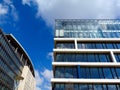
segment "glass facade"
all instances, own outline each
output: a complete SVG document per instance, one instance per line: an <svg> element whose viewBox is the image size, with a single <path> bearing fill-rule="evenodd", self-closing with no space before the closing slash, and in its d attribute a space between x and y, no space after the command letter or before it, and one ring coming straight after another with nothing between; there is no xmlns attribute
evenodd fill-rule
<svg viewBox="0 0 120 90"><path fill-rule="evenodd" d="M34 78L34 72L31 64L28 57L22 58L26 55L22 55L25 53L21 53L20 55L20 52L23 50L21 49L20 48L21 51L19 51L17 50L19 50L18 47L16 47L12 46L11 42L10 41L4 33L2 33L1 29L0 32L0 90L16 90L16 86L19 85L19 81L18 78L24 78L21 76L23 72L22 73L24 65L28 65L30 69L33 76ZM13 40L12 42L16 45L14 46L17 46L17 41ZM26 58L29 60L24 59ZM10 38L13 39L13 37Z"/></svg>
<svg viewBox="0 0 120 90"><path fill-rule="evenodd" d="M55 48L62 49L75 49L75 47L74 42L58 42L57 41L56 46Z"/></svg>
<svg viewBox="0 0 120 90"><path fill-rule="evenodd" d="M0 36L0 82L1 84L0 89L3 90L14 90L14 86L15 82L14 84L15 78L16 76L20 76L22 73L23 66L18 57L17 58L15 53L9 45L7 40L6 40L4 35L3 35L1 31Z"/></svg>
<svg viewBox="0 0 120 90"><path fill-rule="evenodd" d="M55 63L56 62L112 62L111 57L110 59L110 54L108 53L56 53Z"/></svg>
<svg viewBox="0 0 120 90"><path fill-rule="evenodd" d="M87 67L80 66L76 66L72 67L74 66L69 67L65 66L59 67L61 66L56 66L55 69L55 73L54 77L57 78L76 78L83 79L81 78L87 79L87 78L91 79L89 78L93 79L91 78L96 79L101 79L99 78L104 79L102 78L107 79L120 79L120 68L110 67L89 67L85 66Z"/></svg>
<svg viewBox="0 0 120 90"><path fill-rule="evenodd" d="M119 62L120 62L120 53L115 53L116 61Z"/></svg>
<svg viewBox="0 0 120 90"><path fill-rule="evenodd" d="M114 84L114 79L120 81L120 67L115 64L120 64L120 20L108 19L75 19L77 20L71 19L57 19L55 23L55 39L54 62L55 62L53 65L54 69L54 79L57 80L63 80L61 83L53 80L53 85L52 90L120 90L120 83L115 83ZM94 78L93 83L87 82L88 83L83 83L80 81L85 79L85 80L89 79L92 81ZM101 80L101 79L105 81L102 83L94 82L94 80ZM105 80L107 79L112 79L113 81L113 82L109 83ZM103 63L107 63L107 65L102 65ZM64 79L69 80L65 82L64 83ZM78 62L80 63L78 65L77 61Z"/></svg>
<svg viewBox="0 0 120 90"><path fill-rule="evenodd" d="M120 38L120 20L101 20L97 19L99 20L92 19L94 20L90 19L86 19L82 20L83 19L79 20L56 20L56 24L55 27L56 31L55 33L55 37L60 38Z"/></svg>
<svg viewBox="0 0 120 90"><path fill-rule="evenodd" d="M61 83L57 83L59 84L54 84L54 90L120 90L120 85L118 84L76 84L78 83L74 84L69 84Z"/></svg>
<svg viewBox="0 0 120 90"><path fill-rule="evenodd" d="M77 44L79 49L119 49L120 47L120 43L106 42L78 42L78 44Z"/></svg>

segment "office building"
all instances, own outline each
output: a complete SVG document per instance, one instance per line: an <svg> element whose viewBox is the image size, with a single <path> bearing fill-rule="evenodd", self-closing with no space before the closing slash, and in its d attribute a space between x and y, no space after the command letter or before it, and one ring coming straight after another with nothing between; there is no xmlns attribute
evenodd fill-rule
<svg viewBox="0 0 120 90"><path fill-rule="evenodd" d="M120 20L108 19L57 19L55 22L55 28L54 47L54 51L53 49L54 55L54 61L52 62L53 70L54 77L51 80L52 86L52 90L120 90Z"/></svg>
<svg viewBox="0 0 120 90"><path fill-rule="evenodd" d="M35 90L35 75L33 65L29 57L24 49L20 44L15 38L12 34L4 34L1 29L0 32L0 90Z"/></svg>

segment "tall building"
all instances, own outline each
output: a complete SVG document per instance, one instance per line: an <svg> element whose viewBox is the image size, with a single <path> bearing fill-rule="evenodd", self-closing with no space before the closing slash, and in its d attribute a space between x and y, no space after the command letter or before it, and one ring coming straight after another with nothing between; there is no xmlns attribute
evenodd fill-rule
<svg viewBox="0 0 120 90"><path fill-rule="evenodd" d="M54 77L51 80L52 86L52 90L120 90L120 20L102 19L75 19L77 20L71 19L58 19L55 21L55 25L54 50L54 61L52 62L53 70Z"/></svg>
<svg viewBox="0 0 120 90"><path fill-rule="evenodd" d="M24 49L20 44L15 38L12 34L4 34L1 29L0 32L0 90L35 90L35 77L34 68L32 63L29 57Z"/></svg>

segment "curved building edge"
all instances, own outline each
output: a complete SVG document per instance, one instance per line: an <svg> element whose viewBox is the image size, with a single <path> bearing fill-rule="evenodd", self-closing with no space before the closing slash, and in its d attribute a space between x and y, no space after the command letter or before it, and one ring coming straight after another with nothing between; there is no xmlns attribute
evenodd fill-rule
<svg viewBox="0 0 120 90"><path fill-rule="evenodd" d="M9 37L9 39L14 41L14 42L20 50L22 50L23 55L24 54L28 61L27 63L29 63L30 67L30 69L34 77L35 77L35 73L33 64L29 56L26 51L19 42L14 36L13 34L5 34L8 39Z"/></svg>

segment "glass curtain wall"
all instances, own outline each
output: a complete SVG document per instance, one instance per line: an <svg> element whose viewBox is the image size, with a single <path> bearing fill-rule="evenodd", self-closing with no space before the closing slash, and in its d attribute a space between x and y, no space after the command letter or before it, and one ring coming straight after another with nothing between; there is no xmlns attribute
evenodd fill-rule
<svg viewBox="0 0 120 90"><path fill-rule="evenodd" d="M117 43L109 42L78 42L78 48L81 49L120 49L120 43L115 42Z"/></svg>
<svg viewBox="0 0 120 90"><path fill-rule="evenodd" d="M55 73L54 77L57 78L84 78L85 79L89 78L93 79L91 78L96 79L94 78L98 79L100 78L109 79L120 79L120 71L119 73L120 69L120 68L115 67L117 68L111 67L87 67L77 66L71 67L63 66L65 67L56 66L55 69Z"/></svg>
<svg viewBox="0 0 120 90"><path fill-rule="evenodd" d="M61 83L57 83L59 84L54 84L54 86L53 90L120 90L120 85L118 84L76 84L78 83L74 84L69 84Z"/></svg>
<svg viewBox="0 0 120 90"><path fill-rule="evenodd" d="M87 19L85 20L67 20L69 21L65 20L56 20L56 23L55 30L56 28L55 37L68 38L120 38L120 23L119 23L120 21L118 20L102 20L98 19L98 20Z"/></svg>
<svg viewBox="0 0 120 90"><path fill-rule="evenodd" d="M111 58L109 53L56 53L55 63L56 62L112 62Z"/></svg>
<svg viewBox="0 0 120 90"><path fill-rule="evenodd" d="M19 60L15 53L9 45L3 34L2 34L0 30L0 90L14 90L14 83L15 77L21 75L23 66L22 65L22 64Z"/></svg>

